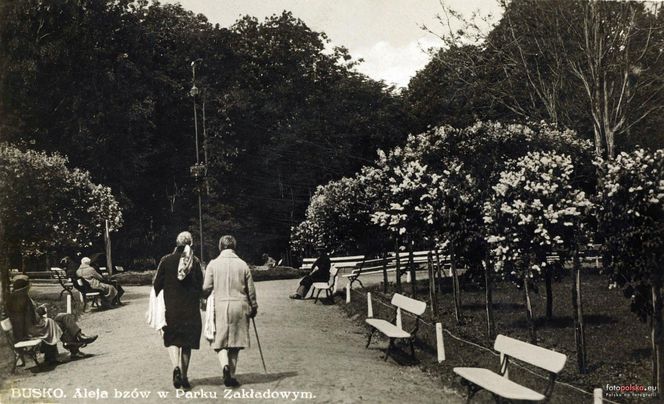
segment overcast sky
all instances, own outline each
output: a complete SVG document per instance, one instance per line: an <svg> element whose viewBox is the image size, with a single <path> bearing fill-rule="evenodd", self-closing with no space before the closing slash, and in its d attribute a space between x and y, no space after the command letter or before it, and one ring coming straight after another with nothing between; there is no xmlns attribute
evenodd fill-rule
<svg viewBox="0 0 664 404"><path fill-rule="evenodd" d="M437 30L440 26L434 18L441 10L439 0L178 0L168 0L165 2L180 3L185 8L205 15L213 23L218 23L226 28L231 25L242 15L252 15L261 20L268 16L287 10L292 11L294 16L301 19L313 30L325 32L335 45L342 45L348 48L353 58L361 58L365 60L357 69L375 79L399 86L406 86L410 78L428 62L428 55L422 50L441 44L436 37L419 29L423 23ZM467 15L478 9L483 14L491 13L495 15L500 9L495 0L447 0L446 4Z"/></svg>

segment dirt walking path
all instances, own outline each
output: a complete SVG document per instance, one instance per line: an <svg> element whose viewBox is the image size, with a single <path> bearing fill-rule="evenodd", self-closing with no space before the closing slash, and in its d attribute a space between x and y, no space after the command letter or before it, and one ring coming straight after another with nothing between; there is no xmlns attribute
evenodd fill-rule
<svg viewBox="0 0 664 404"><path fill-rule="evenodd" d="M125 306L114 310L86 313L79 323L86 332L99 334L98 341L86 348L85 352L94 356L59 365L56 369L33 374L28 370L20 370L18 375L7 381L0 393L0 403L46 402L59 403L94 403L102 401L139 403L216 402L226 399L243 402L282 402L305 401L320 403L374 402L379 403L455 403L463 400L414 366L397 365L393 360L383 361L381 357L385 342L378 341L365 350L366 330L352 323L338 307L305 301L294 301L287 298L296 281L257 282L257 291L260 308L256 321L268 371L264 374L252 330L252 347L240 353L237 377L243 386L234 390L224 388L216 355L205 341L201 342L201 349L192 354L189 376L193 388L189 393L177 392L171 384L172 368L160 336L145 325L144 314L147 307L149 287L126 287ZM37 394L47 395L49 387L51 397L35 398Z"/></svg>

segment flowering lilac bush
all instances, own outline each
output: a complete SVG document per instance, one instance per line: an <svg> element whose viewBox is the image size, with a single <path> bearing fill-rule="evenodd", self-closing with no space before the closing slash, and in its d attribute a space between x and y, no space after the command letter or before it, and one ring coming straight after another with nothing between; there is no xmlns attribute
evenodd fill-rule
<svg viewBox="0 0 664 404"><path fill-rule="evenodd" d="M607 256L606 265L612 280L622 287L626 298L630 299L632 310L643 320L650 318L653 367L652 383L660 388L664 385L664 320L662 314L662 299L661 292L664 276L662 269L664 264L664 150L649 152L640 149L629 153L621 153L612 161L596 163L604 172L602 184L598 192L600 207L598 211L599 227L604 239L604 248Z"/></svg>
<svg viewBox="0 0 664 404"><path fill-rule="evenodd" d="M371 232L370 212L373 211L377 193L381 187L374 182L380 180L380 175L374 168L366 167L357 175L351 178L343 178L318 187L311 199L305 215L305 220L292 230L291 243L293 249L302 253L311 253L310 249L323 248L331 252L349 252L357 250L362 246L366 247L381 232Z"/></svg>
<svg viewBox="0 0 664 404"><path fill-rule="evenodd" d="M484 203L484 222L487 228L487 240L491 246L491 252L496 264L496 269L506 275L512 275L518 278L533 278L542 273L547 266L546 256L556 251L565 251L576 247L579 235L588 231L586 219L593 205L584 191L573 186L573 176L575 167L570 156L549 152L531 152L509 164L506 170L500 172L497 184L492 187L493 197Z"/></svg>
<svg viewBox="0 0 664 404"><path fill-rule="evenodd" d="M604 237L604 248L610 259L607 266L612 281L625 288L625 295L632 300L632 309L644 320L653 313L650 296L650 285L662 283L661 272L664 255L664 149L649 153L641 149L630 153L621 153L613 161L597 163L605 172L602 186L598 192L601 203L598 212L601 233Z"/></svg>
<svg viewBox="0 0 664 404"><path fill-rule="evenodd" d="M530 152L524 156L509 163L505 170L501 171L497 183L492 187L493 195L484 203L484 219L487 241L491 247L491 253L495 265L494 269L501 275L518 282L523 286L527 315L532 341L537 341L529 292L529 286L541 277L546 278L547 294L547 316L552 317L552 298L551 281L553 273L546 256L558 250L563 256L579 249L579 244L583 243L591 232L587 222L593 205L584 191L576 187L574 179L575 167L570 156L553 152ZM578 301L580 290L575 289L574 302Z"/></svg>
<svg viewBox="0 0 664 404"><path fill-rule="evenodd" d="M45 153L29 150L24 151L8 144L0 144L0 218L4 225L4 232L0 236L0 240L11 248L20 248L23 254L38 255L66 246L81 247L89 246L102 235L106 219L112 231L122 226L122 216L118 203L113 196L110 188L92 183L88 172L67 167L67 158L57 154L50 155Z"/></svg>

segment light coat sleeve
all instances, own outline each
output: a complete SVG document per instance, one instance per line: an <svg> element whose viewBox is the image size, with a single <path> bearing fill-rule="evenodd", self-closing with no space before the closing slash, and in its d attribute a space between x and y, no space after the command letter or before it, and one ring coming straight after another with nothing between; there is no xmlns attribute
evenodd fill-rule
<svg viewBox="0 0 664 404"><path fill-rule="evenodd" d="M208 264L208 265L205 272L204 280L202 288L204 298L208 296L210 296L209 295L213 289L214 285L214 275L213 277L214 270L213 266Z"/></svg>
<svg viewBox="0 0 664 404"><path fill-rule="evenodd" d="M247 266L245 269L245 290L249 305L254 309L254 311L258 309L258 304L257 304L255 287L250 269Z"/></svg>

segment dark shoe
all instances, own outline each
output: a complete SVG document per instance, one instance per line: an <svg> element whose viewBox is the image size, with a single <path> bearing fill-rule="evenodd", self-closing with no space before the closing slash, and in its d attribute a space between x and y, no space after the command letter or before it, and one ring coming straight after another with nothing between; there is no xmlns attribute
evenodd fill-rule
<svg viewBox="0 0 664 404"><path fill-rule="evenodd" d="M236 387L240 386L240 384L238 380L234 378L230 378L228 384L225 385L228 387Z"/></svg>
<svg viewBox="0 0 664 404"><path fill-rule="evenodd" d="M294 294L289 296L290 299L301 300L302 298L303 297L297 294Z"/></svg>
<svg viewBox="0 0 664 404"><path fill-rule="evenodd" d="M187 377L184 377L181 384L182 388L187 390L191 389L191 385Z"/></svg>
<svg viewBox="0 0 664 404"><path fill-rule="evenodd" d="M173 384L176 389L181 387L182 385L182 378L181 371L179 367L175 367L173 371Z"/></svg>
<svg viewBox="0 0 664 404"><path fill-rule="evenodd" d="M98 335L88 336L87 336L81 332L82 333L79 333L77 340L82 343L87 345L88 344L93 343L98 337Z"/></svg>
<svg viewBox="0 0 664 404"><path fill-rule="evenodd" d="M223 382L226 387L230 387L230 383L229 385L231 379L229 366L227 365L223 367Z"/></svg>

